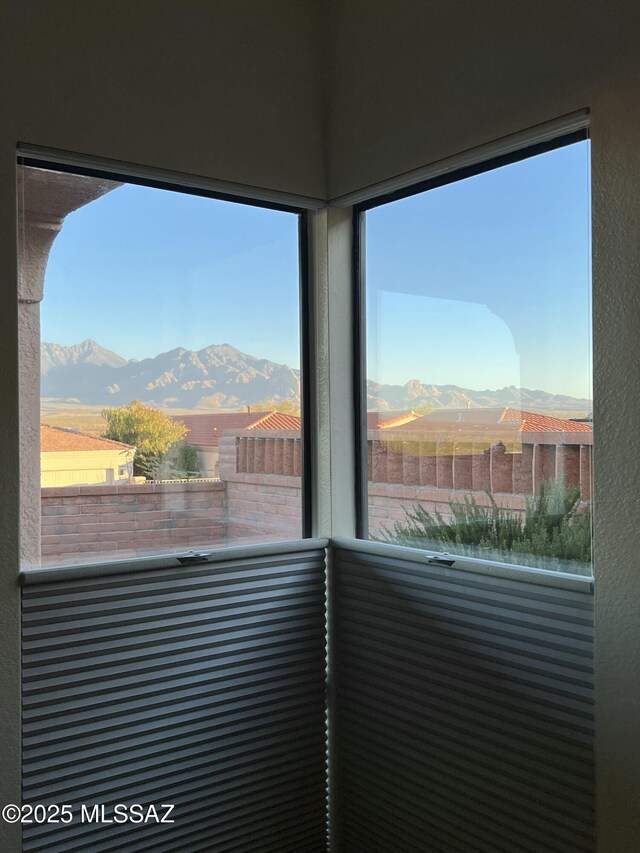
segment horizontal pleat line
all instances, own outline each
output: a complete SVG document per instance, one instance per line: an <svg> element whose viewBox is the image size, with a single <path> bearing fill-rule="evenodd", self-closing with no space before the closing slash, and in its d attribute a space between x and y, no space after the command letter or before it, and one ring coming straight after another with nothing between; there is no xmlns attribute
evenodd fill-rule
<svg viewBox="0 0 640 853"><path fill-rule="evenodd" d="M344 748L345 767L349 766L349 777L360 775L366 777L376 774L386 780L386 785L394 788L403 785L423 791L427 800L440 790L440 785L455 791L463 803L467 801L486 805L486 812L499 814L501 809L508 813L516 809L527 816L531 824L549 823L577 833L583 832L592 819L593 798L584 798L582 802L555 800L553 794L541 789L533 777L530 783L520 778L516 781L511 780L507 764L504 779L494 765L488 769L482 764L482 756L465 758L447 748L428 750L421 746L414 749L398 748L395 741L389 738L389 744L384 746L374 740L361 738L359 742L354 741Z"/></svg>
<svg viewBox="0 0 640 853"><path fill-rule="evenodd" d="M415 613L419 612L432 621L446 621L450 619L476 622L483 625L499 624L503 630L520 631L528 629L534 637L538 631L554 637L586 643L593 640L593 629L591 625L586 625L550 618L543 614L514 613L511 608L493 606L485 602L464 601L456 598L433 594L428 590L419 596L415 591L399 585L369 583L355 584L348 575L339 579L338 593L339 599L350 598L358 601L361 606L364 602L376 606L384 613L396 613L408 610Z"/></svg>
<svg viewBox="0 0 640 853"><path fill-rule="evenodd" d="M173 797L171 802L176 804L172 816L176 824L147 824L145 828L153 827L157 831L175 832L190 822L201 822L204 816L218 819L218 826L251 813L284 806L290 800L302 800L309 803L322 802L324 795L324 775L320 773L310 780L293 777L273 786L229 792L214 799L206 794L202 797L186 798ZM60 832L61 840L76 847L83 847L92 843L92 838L110 831L117 832L121 843L133 834L139 834L142 826L134 824L118 824L104 825L77 822L66 825ZM42 839L52 842L50 827L43 825L35 828L25 836L35 843Z"/></svg>
<svg viewBox="0 0 640 853"><path fill-rule="evenodd" d="M376 602L345 595L340 587L336 594L336 626L338 630L354 616L367 625L367 620L386 626L397 622L399 631L422 628L426 631L455 637L459 631L470 636L476 631L482 641L492 643L498 648L502 646L526 649L527 645L537 650L538 655L568 655L569 660L577 658L585 662L587 669L593 665L593 638L582 640L550 633L541 627L537 629L527 626L512 625L507 628L498 620L483 617L477 614L449 613L436 613L425 604L403 602L394 608L389 599L382 596Z"/></svg>
<svg viewBox="0 0 640 853"><path fill-rule="evenodd" d="M268 704L272 695L275 701L282 696L326 694L321 668L317 667L300 673L289 674L285 671L277 671L272 679L265 671L252 680L248 679L242 684L238 684L236 679L211 684L202 689L196 681L191 687L166 693L141 695L128 700L93 708L88 721L86 711L58 708L56 713L47 713L47 707L35 709L23 717L23 735L29 744L68 736L70 728L73 733L99 732L125 727L140 720L172 718L174 708L177 714L194 712L201 708L202 713L215 713L218 707L224 708L235 700L258 704Z"/></svg>
<svg viewBox="0 0 640 853"><path fill-rule="evenodd" d="M499 659L488 658L479 648L462 654L453 648L449 649L429 646L428 644L415 642L412 646L399 642L395 636L375 632L365 633L354 632L346 624L341 631L342 642L349 650L356 649L364 655L374 657L381 661L381 668L385 668L382 661L391 662L396 666L410 672L417 667L421 669L426 668L431 672L464 679L465 683L472 681L481 684L490 680L497 688L501 685L510 692L522 692L533 695L538 692L555 694L588 706L593 706L593 689L590 682L571 680L563 673L544 674L525 669Z"/></svg>
<svg viewBox="0 0 640 853"><path fill-rule="evenodd" d="M467 808L462 811L449 808L437 799L433 800L427 795L420 805L410 804L394 795L393 791L386 788L374 792L363 778L351 778L343 790L346 810L350 807L363 811L370 807L373 814L371 821L372 828L376 828L393 818L403 829L399 836L412 835L416 838L424 838L435 832L452 836L461 844L469 844L469 837L475 839L469 849L483 849L489 853L499 845L510 850L516 850L520 853L564 853L568 850L582 850L585 846L578 840L559 840L544 831L544 825L540 823L539 832L529 833L524 825L518 825L514 828L502 825L499 821L492 821L490 815L481 819Z"/></svg>
<svg viewBox="0 0 640 853"><path fill-rule="evenodd" d="M430 744L432 749L437 749L439 744L444 744L447 751L452 757L461 752L461 759L473 767L476 763L470 755L483 755L486 762L485 769L489 768L496 764L499 772L511 775L515 779L527 779L528 768L541 762L531 760L525 752L517 752L511 755L506 747L501 750L509 759L507 763L495 762L491 755L499 750L495 743L499 738L499 728L494 725L489 725L486 731L494 733L494 739L476 744L470 754L467 743L474 740L468 737L464 729L458 729L452 725L443 733L442 729L446 724L445 718L441 718L441 725L430 725L431 721L428 717L422 721L419 714L408 720L406 715L397 713L392 709L386 709L381 701L375 709L376 721L389 728L388 737L392 737L395 730L404 726L410 734L413 748L418 749L425 743ZM565 774L572 782L571 800L582 789L583 795L588 801L590 793L588 781L592 777L587 772L578 774ZM353 720L355 725L365 725L368 717L341 704L339 709L341 725L346 725ZM551 765L545 768L545 778L549 777L549 785L553 775L562 773L556 766ZM363 743L363 737L358 737L354 743ZM367 709L368 716L372 714L371 709Z"/></svg>
<svg viewBox="0 0 640 853"><path fill-rule="evenodd" d="M187 637L180 645L164 646L160 643L156 651L136 654L126 649L121 651L115 638L111 654L96 655L91 661L90 672L87 672L89 660L85 658L74 661L55 661L39 666L24 666L23 671L23 684L25 688L36 684L49 683L56 678L58 684L71 682L75 679L93 675L93 680L108 679L113 675L130 672L142 673L170 666L178 666L188 661L219 659L252 651L278 652L279 648L303 647L314 641L319 648L325 641L325 633L323 624L301 626L292 632L284 628L280 633L270 632L265 636L258 634L240 637L230 637L225 641L221 639L210 643L192 643Z"/></svg>
<svg viewBox="0 0 640 853"><path fill-rule="evenodd" d="M553 749L553 741L545 744L520 743L509 733L504 733L498 725L483 726L480 718L475 726L460 726L458 720L449 719L446 713L435 714L428 708L422 712L386 706L382 701L366 706L349 704L343 701L339 705L341 725L386 727L386 737L394 738L402 743L406 732L410 732L411 742L417 746L435 739L452 744L454 749L473 750L481 755L486 752L490 755L503 756L507 765L519 766L524 770L535 770L543 775L562 776L581 789L591 793L593 752L588 747L570 757L557 751L562 748L562 740L557 741L558 750Z"/></svg>
<svg viewBox="0 0 640 853"><path fill-rule="evenodd" d="M139 802L145 806L150 803L170 802L176 806L172 816L178 824L186 814L198 809L197 803L204 803L221 811L242 806L248 802L258 804L265 800L277 800L281 790L295 790L310 785L321 790L320 798L325 796L326 783L323 756L318 752L307 767L299 767L271 768L272 772L260 774L256 777L251 774L231 780L224 779L209 786L202 784L191 789L187 784L161 789L156 787L151 796L138 794L127 798L123 789L113 790L106 804ZM46 824L26 826L25 833L32 839L58 831L63 832L66 840L85 832L98 830L99 825L79 823L80 808L76 806L73 823L56 827ZM95 804L92 798L85 803L89 809Z"/></svg>
<svg viewBox="0 0 640 853"><path fill-rule="evenodd" d="M248 841L244 840L236 841L232 840L223 844L217 843L213 853L327 853L327 840L322 831L322 823L317 817L310 820L296 820L295 828L285 825L276 831L269 833L269 840ZM170 845L146 845L142 847L136 847L126 853L143 853L143 851L154 851L154 853L212 853L211 841L205 841L203 846L198 846L212 833L205 830L195 830L181 837L189 847L178 849Z"/></svg>
<svg viewBox="0 0 640 853"><path fill-rule="evenodd" d="M566 622L590 625L592 621L592 601L590 596L576 595L566 591L554 590L555 596L535 595L540 588L530 584L523 585L525 589L519 589L517 584L504 580L495 584L452 583L449 578L439 578L415 572L400 572L387 565L376 566L341 563L341 579L362 587L375 586L392 590L404 589L417 597L451 598L458 602L468 602L472 604L485 604L524 614L535 615L542 613L548 618L556 618Z"/></svg>
<svg viewBox="0 0 640 853"><path fill-rule="evenodd" d="M240 667L233 671L213 672L200 679L197 673L190 674L188 678L179 677L166 681L118 691L90 694L69 699L66 694L48 706L46 694L33 698L24 712L24 723L48 721L58 726L58 721L70 714L90 714L108 715L111 698L113 707L135 707L137 702L139 708L156 707L164 702L169 706L174 701L182 701L194 695L209 696L218 690L222 692L249 689L255 686L280 682L284 679L304 679L315 678L324 685L324 666L317 661L304 658L302 660L284 661L262 662L258 665Z"/></svg>
<svg viewBox="0 0 640 853"><path fill-rule="evenodd" d="M371 649L353 644L349 647L350 655L340 658L340 663L365 680L382 676L410 690L416 684L427 693L436 692L452 696L459 702L491 701L500 707L527 714L543 714L560 720L569 719L572 725L577 723L589 731L593 723L593 697L588 695L576 697L567 695L567 691L555 690L551 687L544 689L528 683L523 679L511 680L501 677L492 677L485 672L484 679L477 676L473 666L473 660L469 661L467 669L450 667L449 671L430 660L407 662L391 649L387 655L377 654Z"/></svg>
<svg viewBox="0 0 640 853"><path fill-rule="evenodd" d="M400 698L390 693L380 685L380 678L386 678L385 671L372 668L371 672L361 666L358 660L340 660L341 673L349 676L339 681L338 698L349 697L348 701L354 710L362 710L371 705L389 709L390 714L409 711L420 719L423 714L451 715L457 727L465 726L470 722L518 734L536 743L542 738L552 737L557 743L566 743L572 752L578 749L591 749L593 744L593 718L565 715L561 720L557 713L552 715L530 704L518 709L505 702L501 696L497 696L495 703L476 695L470 700L459 688L437 683L433 680L429 682L416 679L407 683Z"/></svg>
<svg viewBox="0 0 640 853"><path fill-rule="evenodd" d="M79 679L68 679L63 676L58 680L53 678L23 685L25 708L42 701L45 696L49 704L71 698L82 698L104 694L107 690L117 694L119 690L138 690L151 688L155 685L164 683L170 686L176 680L184 680L190 676L206 678L220 678L256 672L266 667L284 667L296 662L314 667L318 665L318 643L308 642L301 648L296 644L280 649L277 654L266 651L252 654L247 652L229 655L223 660L211 660L206 666L203 660L197 664L177 666L165 669L158 666L139 674L134 672L111 676L100 681L91 678L91 671L87 672L86 682Z"/></svg>
<svg viewBox="0 0 640 853"><path fill-rule="evenodd" d="M260 607L270 600L278 602L301 601L312 599L318 600L323 598L325 592L323 580L315 577L295 583L275 585L271 584L261 589L253 585L243 590L220 590L215 593L209 592L198 598L179 595L179 590L175 590L173 598L168 596L158 600L152 600L145 596L117 602L112 606L80 607L71 606L63 611L58 608L39 611L37 617L23 618L23 634L25 639L35 634L45 638L51 631L51 622L55 619L56 631L62 631L73 626L73 630L109 625L113 626L126 625L136 616L144 629L145 622L172 614L178 616L186 612L207 612L215 617L219 612L227 610L246 610L254 606Z"/></svg>
<svg viewBox="0 0 640 853"><path fill-rule="evenodd" d="M274 822L264 831L260 829L248 830L234 835L226 832L224 839L211 828L194 829L180 836L180 840L189 846L177 848L170 846L144 846L139 850L165 851L165 853L192 853L196 849L193 845L200 843L203 839L210 838L205 846L197 849L206 853L303 853L303 851L316 851L326 853L327 845L324 822L324 815L321 808L306 808L305 814L285 815L281 820Z"/></svg>
<svg viewBox="0 0 640 853"><path fill-rule="evenodd" d="M570 815L539 807L525 796L517 797L508 790L500 794L470 778L456 773L454 768L443 768L441 764L433 766L426 762L412 771L411 767L387 760L378 751L373 758L361 758L358 749L346 752L350 770L349 779L360 779L364 785L369 785L392 798L398 798L415 808L417 816L423 813L426 804L435 809L439 803L457 815L470 813L474 820L495 822L517 831L522 823L533 836L539 831L570 842L576 835L587 835L584 828L590 824L591 814Z"/></svg>
<svg viewBox="0 0 640 853"><path fill-rule="evenodd" d="M45 748L33 749L25 752L25 759L32 770L37 773L43 765L54 764L60 773L66 765L108 757L114 760L125 751L134 756L139 751L151 750L156 751L176 747L183 742L197 743L204 738L209 746L211 742L207 737L218 739L227 737L240 738L248 732L259 736L264 729L274 727L286 721L294 723L323 711L323 703L303 698L296 702L285 703L284 708L271 708L268 713L240 711L219 717L213 716L170 727L149 730L142 727L136 731L130 731L120 737L91 742L85 738L81 744L70 740L64 749L55 748L49 749Z"/></svg>
<svg viewBox="0 0 640 853"><path fill-rule="evenodd" d="M342 761L341 768L343 772L349 767L343 756L351 756L353 761L357 760L366 767L368 762L383 767L387 765L400 777L410 777L420 786L422 778L421 763L436 768L445 776L460 780L460 784L493 790L498 798L519 799L525 805L530 797L530 807L535 810L588 818L592 810L593 799L590 793L573 789L570 784L561 784L548 776L543 778L528 774L512 763L503 763L487 757L487 753L469 752L450 742L441 743L437 737L426 738L404 745L388 736L384 743L371 737L358 737L354 733L348 743L341 741ZM396 753L389 753L392 744Z"/></svg>
<svg viewBox="0 0 640 853"><path fill-rule="evenodd" d="M522 756L522 760L539 761L541 756L546 767L587 779L591 778L593 766L593 744L582 746L567 742L564 738L523 731L522 727L494 720L486 721L483 716L471 712L465 717L459 714L459 708L445 705L439 707L425 706L408 707L397 701L392 704L372 694L369 701L364 704L358 692L341 696L339 703L340 721L347 723L353 719L364 725L369 722L373 725L382 720L390 729L390 734L403 734L406 729L414 732L413 737L436 736L474 745L481 743L488 749L502 751L509 755Z"/></svg>
<svg viewBox="0 0 640 853"><path fill-rule="evenodd" d="M213 633L222 631L227 627L236 631L244 625L300 618L306 614L324 612L325 598L324 593L311 596L293 597L281 599L260 599L226 609L214 608L197 612L181 611L178 615L170 610L161 615L144 621L144 627L133 621L119 625L117 635L120 640L143 640L156 634L160 636L178 634L182 631L194 631L194 637L210 629ZM41 625L30 629L22 628L23 645L37 653L42 650L45 643L47 649L64 648L86 642L113 640L114 633L113 624L107 620L100 625L84 620L82 626L75 622L71 633L67 623L56 626L55 620L51 625Z"/></svg>
<svg viewBox="0 0 640 853"><path fill-rule="evenodd" d="M91 779L77 779L75 788L67 782L61 786L50 778L44 779L40 787L24 786L32 800L45 803L60 802L61 794L73 802L81 802L85 799L100 802L112 797L117 793L119 797L128 797L132 800L146 792L153 797L174 789L172 785L209 784L213 790L219 786L223 787L235 780L238 785L245 779L260 778L271 773L283 773L300 763L313 765L320 758L325 759L324 740L315 733L311 735L292 737L288 741L276 740L259 746L230 751L227 756L201 754L194 760L187 759L180 762L167 759L152 766L132 767L129 773L122 773L107 777L97 774ZM63 795L60 787L66 788Z"/></svg>
<svg viewBox="0 0 640 853"><path fill-rule="evenodd" d="M572 739L571 733L580 734L589 739L593 736L593 709L588 706L573 708L567 699L567 707L563 707L562 702L552 696L536 696L526 697L511 695L496 689L484 688L465 682L459 686L431 671L425 671L422 680L404 672L378 666L363 656L340 660L342 683L350 688L357 685L378 689L381 681L385 682L392 702L394 693L399 694L403 700L410 700L418 704L447 703L452 706L460 705L468 709L477 708L477 713L486 713L490 718L503 716L521 720L524 728L541 728L547 725L553 726L556 733L565 732L565 736Z"/></svg>
<svg viewBox="0 0 640 853"><path fill-rule="evenodd" d="M25 608L24 621L26 627L46 625L46 619L54 612L58 622L75 621L88 617L105 614L116 616L121 613L126 613L130 607L142 606L150 611L162 609L168 605L176 603L177 593L180 592L180 602L188 602L195 607L204 603L220 602L229 599L243 600L250 596L265 594L286 594L308 589L322 592L324 585L324 577L318 572L260 580L247 579L245 583L227 584L193 590L189 589L183 590L179 584L174 585L173 591L169 590L161 594L151 595L143 590L126 596L114 593L109 599L96 601L92 598L79 599L68 597L57 603L52 603L47 600L37 606L32 602L31 607Z"/></svg>
<svg viewBox="0 0 640 853"><path fill-rule="evenodd" d="M133 654L154 656L161 650L179 649L188 645L193 648L203 648L226 642L233 642L236 637L242 638L277 635L287 632L293 633L300 629L320 628L324 631L324 600L320 599L304 608L289 609L279 616L261 614L250 614L241 620L209 621L200 625L189 625L187 635L183 626L170 625L164 630L149 630L148 625L143 633L118 634L116 641L112 632L92 637L83 634L81 643L78 635L67 633L61 642L53 642L52 638L48 638L46 648L42 647L41 638L31 638L23 644L23 668L31 673L36 667L52 664L60 665L73 661L93 660L111 656L114 652L118 654Z"/></svg>
<svg viewBox="0 0 640 853"><path fill-rule="evenodd" d="M340 611L336 620L337 630L347 627L360 633L390 635L410 643L422 640L426 643L458 649L465 653L478 649L484 653L494 655L510 655L527 662L532 666L544 668L548 664L558 664L593 678L593 644L586 645L583 651L576 653L569 643L560 648L554 642L542 644L539 636L531 640L505 636L492 625L488 627L472 623L458 624L428 621L407 610L402 620L389 618L372 608L363 607L362 603L353 598L343 597L340 601Z"/></svg>
<svg viewBox="0 0 640 853"><path fill-rule="evenodd" d="M452 589L461 588L464 592L478 590L495 590L497 594L509 590L520 598L550 603L571 601L578 607L592 608L593 593L590 585L586 583L579 589L572 590L550 586L543 581L536 583L527 582L513 578L497 577L488 569L486 573L473 573L459 570L454 567L437 566L427 563L425 559L405 560L387 556L377 556L335 549L333 560L341 566L343 572L364 573L375 575L380 571L387 572L402 578L404 582L424 581Z"/></svg>
<svg viewBox="0 0 640 853"><path fill-rule="evenodd" d="M89 738L117 736L119 732L133 731L138 724L159 728L204 717L222 715L234 711L276 708L283 702L300 701L303 697L308 701L324 702L324 685L318 682L317 673L306 678L290 679L274 679L274 681L250 686L245 689L236 688L222 693L217 690L182 702L174 696L169 707L165 702L154 705L135 702L127 709L121 706L88 721L82 714L69 714L49 720L45 718L33 721L23 721L23 746L26 750L40 746L53 746L70 741L80 744L84 737Z"/></svg>
<svg viewBox="0 0 640 853"><path fill-rule="evenodd" d="M368 818L368 806L353 801L343 815L341 838L343 853L419 853L471 853L555 853L557 848L544 846L531 847L527 842L513 844L504 839L496 832L489 842L476 836L471 828L467 828L465 816L461 815L455 827L448 827L449 833L441 827L429 826L419 831L387 819L387 812L372 820ZM577 848L573 845L559 848L559 853L581 853L592 848ZM455 830L457 834L454 838L450 832ZM377 803L372 807L377 808Z"/></svg>
<svg viewBox="0 0 640 853"><path fill-rule="evenodd" d="M170 850L174 849L178 853L187 853L188 849L184 847L185 835L205 832L211 842L211 850L217 852L226 848L231 850L233 844L251 843L252 839L268 839L271 834L284 830L285 834L296 829L300 821L300 812L312 819L319 837L323 831L324 809L320 789L315 789L310 796L305 792L280 800L274 799L242 808L232 809L226 814L205 817L196 815L190 822L187 818L181 825L156 826L156 830L167 830L173 837L168 843ZM49 838L43 837L25 846L25 853L36 853L41 850L50 853L70 853L75 850L90 853L113 850L131 852L132 845L123 846L123 834L126 838L125 830L117 831L112 825L102 828L101 837L80 836L71 841L62 838L52 843ZM162 832L149 833L149 825L136 828L138 832L147 834L146 838L140 837L142 849L151 842L152 849L157 850L163 836ZM255 824L255 828L246 820L250 816ZM157 842L152 841L154 833L158 835Z"/></svg>
<svg viewBox="0 0 640 853"><path fill-rule="evenodd" d="M385 853L414 853L424 853L428 851L467 853L493 853L501 848L495 844L487 847L481 839L476 838L472 841L460 826L464 826L464 820L460 821L458 826L448 826L436 817L426 816L421 829L416 829L396 814L385 808L385 802L377 799L372 803L364 802L350 790L344 792L345 803L341 813L342 824L354 824L358 827L357 836L367 844L363 849Z"/></svg>
<svg viewBox="0 0 640 853"><path fill-rule="evenodd" d="M316 707L301 716L294 713L276 715L261 724L247 720L244 725L229 725L218 728L214 718L207 728L189 737L188 733L172 739L158 737L139 744L134 740L131 744L124 738L119 748L114 744L103 747L97 745L90 753L70 751L66 757L59 756L29 762L24 771L24 787L36 782L43 782L51 771L55 769L57 783L109 766L111 773L119 766L131 767L138 762L146 762L171 755L177 760L184 756L199 755L204 749L209 754L225 751L235 747L258 745L260 741L281 734L295 734L298 729L303 734L308 725L315 724L321 732L322 713Z"/></svg>

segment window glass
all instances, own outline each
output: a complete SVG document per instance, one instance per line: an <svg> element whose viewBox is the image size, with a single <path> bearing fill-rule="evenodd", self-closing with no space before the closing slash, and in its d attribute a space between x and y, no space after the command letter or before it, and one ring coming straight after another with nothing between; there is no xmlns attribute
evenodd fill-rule
<svg viewBox="0 0 640 853"><path fill-rule="evenodd" d="M366 370L369 537L440 552L585 574L591 571L591 479L593 442L591 365L589 143L585 140L366 211Z"/></svg>
<svg viewBox="0 0 640 853"><path fill-rule="evenodd" d="M228 545L299 538L302 534L298 216L294 213L20 164L18 171L20 258L20 313L22 405L23 557L26 568L206 550Z"/></svg>

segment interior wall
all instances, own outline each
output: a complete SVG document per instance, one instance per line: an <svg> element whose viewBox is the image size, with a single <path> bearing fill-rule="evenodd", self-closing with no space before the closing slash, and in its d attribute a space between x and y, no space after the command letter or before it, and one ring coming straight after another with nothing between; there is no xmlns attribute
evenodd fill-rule
<svg viewBox="0 0 640 853"><path fill-rule="evenodd" d="M3 561L0 576L0 692L3 698L0 714L3 774L0 783L0 801L20 803L20 673L19 650L19 457L16 220L16 145L25 143L293 194L325 198L323 109L320 68L322 0L237 0L230 2L154 0L60 0L56 2L5 0L0 7L0 287L3 309L0 313L0 442L4 464L0 485L0 538ZM20 850L20 826L0 821L0 848Z"/></svg>
<svg viewBox="0 0 640 853"><path fill-rule="evenodd" d="M323 139L319 65L322 51L318 34L321 23L322 0L237 0L233 3L193 0L181 4L167 0L93 0L59 0L55 3L5 0L1 54L8 72L1 79L3 144L29 143L299 194L324 197Z"/></svg>
<svg viewBox="0 0 640 853"><path fill-rule="evenodd" d="M640 360L640 168L640 126L638 103L640 88L640 6L626 0L588 0L578 3L447 0L376 2L374 7L369 0L334 0L331 7L333 40L328 143L329 193L331 199L587 106L591 111L592 142L595 528L594 536L596 656L597 853L633 853L640 837L640 688L637 674L640 669L640 525L638 521L639 455L629 453L628 424L640 423L640 381L637 366Z"/></svg>
<svg viewBox="0 0 640 853"><path fill-rule="evenodd" d="M329 197L335 197L588 106L593 106L630 75L638 76L640 62L637 41L640 28L640 8L630 0L586 0L580 3L558 3L551 0L512 3L507 0L486 0L480 4L462 0L396 0L392 2L361 0L333 0L331 7L332 44L328 131Z"/></svg>

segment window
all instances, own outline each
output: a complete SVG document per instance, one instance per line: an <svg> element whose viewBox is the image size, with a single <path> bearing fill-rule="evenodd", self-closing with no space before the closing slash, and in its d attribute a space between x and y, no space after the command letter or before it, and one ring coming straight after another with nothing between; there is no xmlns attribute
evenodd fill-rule
<svg viewBox="0 0 640 853"><path fill-rule="evenodd" d="M591 572L591 472L593 443L591 382L589 142L584 139L489 168L386 203L375 201L357 211L362 225L366 298L366 423L362 438L366 445L368 476L364 536L455 555L586 574Z"/></svg>
<svg viewBox="0 0 640 853"><path fill-rule="evenodd" d="M72 172L63 167L23 159L18 167L23 502L26 506L23 551L25 567L65 565L206 550L224 546L300 538L303 534L302 485L300 266L299 253L300 211L262 207L93 172Z"/></svg>

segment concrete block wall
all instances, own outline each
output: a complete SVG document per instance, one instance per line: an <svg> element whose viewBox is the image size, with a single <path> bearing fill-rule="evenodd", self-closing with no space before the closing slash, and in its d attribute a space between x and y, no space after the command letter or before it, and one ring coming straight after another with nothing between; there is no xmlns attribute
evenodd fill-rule
<svg viewBox="0 0 640 853"><path fill-rule="evenodd" d="M128 485L94 485L41 489L42 520L42 565L69 564L105 559L122 559L150 554L165 554L224 544L226 539L225 485L217 482L201 483L148 483Z"/></svg>
<svg viewBox="0 0 640 853"><path fill-rule="evenodd" d="M263 474L240 473L230 475L225 482L226 490L226 534L228 544L245 544L293 539L302 537L301 484L301 477Z"/></svg>

